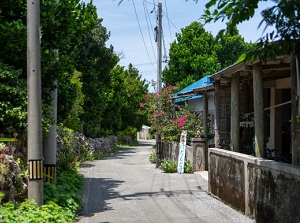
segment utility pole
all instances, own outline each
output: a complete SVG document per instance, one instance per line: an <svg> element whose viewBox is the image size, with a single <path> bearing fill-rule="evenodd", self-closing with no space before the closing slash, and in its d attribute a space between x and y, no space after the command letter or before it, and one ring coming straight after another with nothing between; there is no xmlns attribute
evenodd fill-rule
<svg viewBox="0 0 300 223"><path fill-rule="evenodd" d="M52 114L54 119L54 123L51 125L49 130L48 135L45 136L43 148L44 148L44 171L43 169L44 175L44 180L51 183L55 184L56 180L56 164L57 142L56 138L57 134L57 104L58 94L57 85L57 81L54 81L55 89L51 91L52 104L51 102L52 108ZM51 50L54 54L58 54L58 49ZM60 0L55 0L57 4Z"/></svg>
<svg viewBox="0 0 300 223"><path fill-rule="evenodd" d="M28 199L33 200L39 205L43 205L43 156L42 143L41 104L41 58L40 47L41 43L40 34L40 0L27 0L27 73L28 115L28 191Z"/></svg>
<svg viewBox="0 0 300 223"><path fill-rule="evenodd" d="M44 175L44 180L51 183L55 184L56 180L56 160L57 146L56 142L58 141L56 139L57 133L57 89L56 87L51 93L52 101L52 109L53 113L52 114L54 119L54 123L52 124L51 125L49 130L48 135L45 136L43 148L44 154L44 171L43 169ZM56 85L56 81L54 84Z"/></svg>
<svg viewBox="0 0 300 223"><path fill-rule="evenodd" d="M158 18L157 35L157 56L158 54L157 63L157 91L160 92L162 88L162 81L161 77L162 71L162 3L158 3Z"/></svg>
<svg viewBox="0 0 300 223"><path fill-rule="evenodd" d="M158 3L158 16L157 21L158 19L157 31L157 56L157 94L160 94L162 89L162 82L161 78L162 68L162 3ZM161 136L158 134L156 134L156 167L157 169L160 165L161 159L161 147L162 149L161 142ZM160 107L160 101L158 101L158 107Z"/></svg>

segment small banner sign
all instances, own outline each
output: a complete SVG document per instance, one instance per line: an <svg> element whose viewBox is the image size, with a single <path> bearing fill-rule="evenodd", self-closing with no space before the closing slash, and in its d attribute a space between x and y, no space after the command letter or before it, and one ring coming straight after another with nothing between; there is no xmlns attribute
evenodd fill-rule
<svg viewBox="0 0 300 223"><path fill-rule="evenodd" d="M183 174L184 172L184 165L185 155L186 145L186 141L187 131L182 131L180 138L179 150L178 163L177 171L179 174Z"/></svg>

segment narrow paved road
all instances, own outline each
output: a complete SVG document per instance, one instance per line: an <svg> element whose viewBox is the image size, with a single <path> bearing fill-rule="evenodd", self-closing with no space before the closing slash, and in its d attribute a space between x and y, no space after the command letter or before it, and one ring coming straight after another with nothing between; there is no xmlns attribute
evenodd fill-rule
<svg viewBox="0 0 300 223"><path fill-rule="evenodd" d="M150 223L165 223L174 222L178 223L193 222L222 223L220 222L237 223L254 222L240 213L225 205L218 200L207 194L207 180L203 178L200 174L171 174L163 173L160 169L156 169L154 164L150 164L148 157L151 152L154 141L140 141L140 146L125 148L121 150L112 156L101 160L85 163L80 170L85 179L84 200L86 205L80 216L78 222L83 223L129 222Z"/></svg>

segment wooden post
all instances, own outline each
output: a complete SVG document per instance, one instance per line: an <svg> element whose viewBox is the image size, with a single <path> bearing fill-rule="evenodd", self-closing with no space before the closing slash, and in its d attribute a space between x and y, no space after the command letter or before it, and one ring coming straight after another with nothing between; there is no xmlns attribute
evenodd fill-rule
<svg viewBox="0 0 300 223"><path fill-rule="evenodd" d="M255 151L256 157L258 157L263 158L264 152L264 112L263 91L263 76L262 63L260 62L258 63L253 65L253 86L254 108L254 117L255 135L254 133L255 141Z"/></svg>
<svg viewBox="0 0 300 223"><path fill-rule="evenodd" d="M239 90L240 80L239 73L237 73L232 75L231 86L231 124L230 139L231 137L230 144L230 149L233 151L238 152L239 150L239 143L240 127L240 123L239 116L240 118L239 109Z"/></svg>
<svg viewBox="0 0 300 223"><path fill-rule="evenodd" d="M205 170L208 170L208 96L206 92L204 92L203 95L203 100L204 104L203 109L203 122L204 128L205 144Z"/></svg>
<svg viewBox="0 0 300 223"><path fill-rule="evenodd" d="M219 92L220 86L219 88L220 83L217 81L216 80L215 84L214 101L216 113L215 111L215 127L214 131L215 137L215 146L216 148L220 148L220 135L219 131L220 119L220 113L219 115L220 109L219 110L220 105Z"/></svg>
<svg viewBox="0 0 300 223"><path fill-rule="evenodd" d="M300 124L297 119L297 116L298 118L300 114L299 107L300 109L299 95L300 97L299 88L300 75L299 72L299 62L296 58L295 54L291 54L291 81L292 85L291 90L292 106L291 104L292 109L291 113L291 135L292 157L292 164L300 166Z"/></svg>

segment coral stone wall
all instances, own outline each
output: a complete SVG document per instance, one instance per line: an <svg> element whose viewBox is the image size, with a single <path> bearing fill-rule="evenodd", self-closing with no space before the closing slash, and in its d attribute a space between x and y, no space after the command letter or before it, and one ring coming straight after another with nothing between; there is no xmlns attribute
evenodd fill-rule
<svg viewBox="0 0 300 223"><path fill-rule="evenodd" d="M291 223L300 222L300 167L284 163L258 158L252 156L216 148L209 148L209 184L208 188L209 192L234 208L244 213L258 222L268 223L269 222L278 222Z"/></svg>

